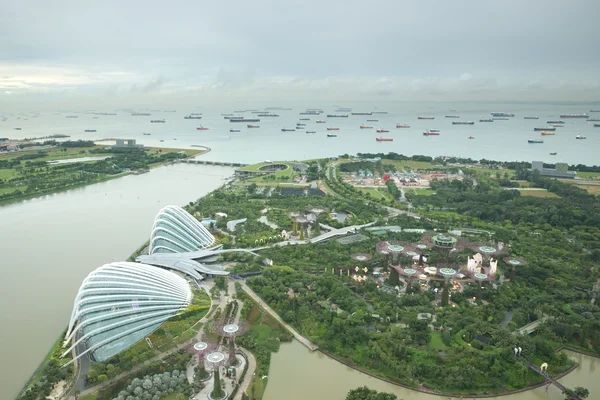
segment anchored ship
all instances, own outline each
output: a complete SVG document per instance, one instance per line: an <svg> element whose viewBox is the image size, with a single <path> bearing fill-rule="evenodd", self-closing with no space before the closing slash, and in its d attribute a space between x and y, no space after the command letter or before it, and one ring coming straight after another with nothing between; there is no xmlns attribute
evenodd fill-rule
<svg viewBox="0 0 600 400"><path fill-rule="evenodd" d="M376 140L377 141L379 142L384 141L393 141L393 138L387 138L381 137L377 137Z"/></svg>
<svg viewBox="0 0 600 400"><path fill-rule="evenodd" d="M410 125L406 124L396 124L396 128L410 128Z"/></svg>
<svg viewBox="0 0 600 400"><path fill-rule="evenodd" d="M514 117L515 115L511 113L501 112L493 112L490 114L494 117Z"/></svg>
<svg viewBox="0 0 600 400"><path fill-rule="evenodd" d="M584 113L582 114L564 114L560 115L560 118L582 118L586 119L589 118L589 115Z"/></svg>
<svg viewBox="0 0 600 400"><path fill-rule="evenodd" d="M535 130L533 131L554 131L557 129L553 127L537 127L533 129Z"/></svg>
<svg viewBox="0 0 600 400"><path fill-rule="evenodd" d="M472 121L453 121L452 124L455 125L474 125L474 122Z"/></svg>

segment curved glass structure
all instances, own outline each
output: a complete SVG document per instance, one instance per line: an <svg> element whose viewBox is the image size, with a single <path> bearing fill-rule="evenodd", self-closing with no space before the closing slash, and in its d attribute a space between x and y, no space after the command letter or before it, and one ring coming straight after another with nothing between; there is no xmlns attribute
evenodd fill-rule
<svg viewBox="0 0 600 400"><path fill-rule="evenodd" d="M118 262L104 265L91 272L83 282L75 299L73 309L63 347L68 347L63 356L77 347L77 359L87 353L93 361L103 361L126 349L145 337L161 326L165 321L185 308L190 304L193 295L186 280L172 272L151 265L127 262Z"/></svg>
<svg viewBox="0 0 600 400"><path fill-rule="evenodd" d="M180 207L171 205L160 210L155 219L150 238L149 254L160 253L185 253L208 248L214 244L215 240L211 233L194 217Z"/></svg>

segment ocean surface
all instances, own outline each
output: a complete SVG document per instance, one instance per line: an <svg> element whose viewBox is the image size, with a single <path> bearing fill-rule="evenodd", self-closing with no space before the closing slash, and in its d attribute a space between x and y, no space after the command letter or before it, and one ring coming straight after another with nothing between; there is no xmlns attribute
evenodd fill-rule
<svg viewBox="0 0 600 400"><path fill-rule="evenodd" d="M266 105L238 104L227 107L189 105L172 110L65 110L58 112L11 114L0 114L0 137L27 138L58 134L70 135L72 139L90 139L117 138L134 139L147 146L185 148L195 145L208 146L213 151L200 157L211 160L251 163L268 160L296 160L359 153L397 152L408 155L421 154L432 156L460 156L480 159L557 162L594 165L599 164L600 129L584 119L563 119L564 127L557 128L554 136L543 136L533 128L548 126L547 121L561 119L559 114L588 113L591 118L600 119L600 113L590 113L590 109L599 109L598 105L549 104L423 103L390 103L376 104L317 103L288 106L292 110L269 110L280 117L258 117L249 110L263 110ZM259 128L247 129L248 123L231 123L220 114L230 114L240 116L260 118ZM480 124L479 119L491 118L490 112L503 112L514 113L516 117ZM307 134L304 130L282 133L281 128L295 128L298 122L306 124L306 130L315 130L316 134ZM353 112L388 112L367 116L352 116L350 112L337 112L338 107L351 108ZM308 108L320 108L325 112L318 116L298 114ZM338 138L327 137L327 127L339 127ZM202 120L185 120L184 116L191 113L203 113ZM440 136L422 136L425 129L440 129ZM452 121L474 121L476 125L452 125ZM132 116L130 111L151 112L151 116ZM328 118L326 114L348 114L348 118ZM528 144L527 139L544 139L544 144ZM376 142L378 136L393 138L393 142ZM91 112L116 112L117 115L93 115ZM420 115L434 116L435 120L417 120ZM408 129L396 129L396 123L411 125ZM165 119L166 123L150 123L151 119ZM361 124L373 126L373 129L360 129ZM524 119L525 116L539 116L537 120ZM389 133L376 133L379 128L389 130ZM201 125L210 129L205 131L195 130ZM576 135L586 136L587 140L576 140ZM445 118L446 115L459 115L461 118ZM97 129L95 133L83 132L87 129ZM317 119L326 120L323 124L316 124ZM65 118L74 114L79 118ZM238 128L241 132L229 132ZM301 122L300 118L311 118Z"/></svg>

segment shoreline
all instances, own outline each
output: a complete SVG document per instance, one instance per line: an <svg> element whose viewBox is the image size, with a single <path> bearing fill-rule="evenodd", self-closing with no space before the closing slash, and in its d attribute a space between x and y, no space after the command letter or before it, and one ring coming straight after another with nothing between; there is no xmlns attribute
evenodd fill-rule
<svg viewBox="0 0 600 400"><path fill-rule="evenodd" d="M17 203L58 193L66 192L70 190L90 186L96 184L101 183L131 175L138 175L133 170L128 172L124 172L114 175L105 177L94 182L77 184L72 186L51 189L44 192L27 195L14 199L4 200L0 200L0 207L1 207ZM211 151L212 149L206 146L202 146L195 155L189 156L186 158L194 158L197 156L203 155ZM149 170L150 170L171 164L170 160L169 162L164 162L149 166ZM153 149L168 149L170 148L153 147ZM178 149L181 150L193 150L191 149Z"/></svg>
<svg viewBox="0 0 600 400"><path fill-rule="evenodd" d="M363 373L371 377L396 386L426 394L454 398L458 399L463 398L470 398L474 399L481 398L489 398L512 395L536 389L545 385L545 381L519 389L492 394L456 394L440 392L429 389L425 387L414 387L382 377L374 373L364 369L348 361L342 359L320 348L316 351L318 351L330 358L358 372ZM567 345L562 345L554 351L557 353L566 350L583 355L600 359L600 354L594 354L575 349ZM572 366L564 371L552 377L558 380L572 372L579 367L579 363L575 362Z"/></svg>

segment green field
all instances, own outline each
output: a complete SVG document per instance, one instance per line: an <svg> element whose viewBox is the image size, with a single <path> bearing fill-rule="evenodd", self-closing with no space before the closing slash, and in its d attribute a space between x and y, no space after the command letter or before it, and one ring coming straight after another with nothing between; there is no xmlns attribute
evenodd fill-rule
<svg viewBox="0 0 600 400"><path fill-rule="evenodd" d="M390 199L389 192L387 188L386 187L380 188L373 188L357 187L359 186L355 187L358 189L362 192L366 194L368 193L374 199L386 199L386 200Z"/></svg>
<svg viewBox="0 0 600 400"><path fill-rule="evenodd" d="M525 196L541 198L558 198L561 197L555 194L556 193L549 192L546 190L533 190L521 189L523 190L519 190L521 194L521 196Z"/></svg>
<svg viewBox="0 0 600 400"><path fill-rule="evenodd" d="M443 343L442 339L441 332L437 331L435 331L431 333L431 340L429 346L431 349L438 350L442 350L446 349L447 346Z"/></svg>
<svg viewBox="0 0 600 400"><path fill-rule="evenodd" d="M600 177L600 172L583 172L577 171L577 175L580 177L585 178L596 178Z"/></svg>
<svg viewBox="0 0 600 400"><path fill-rule="evenodd" d="M417 161L409 160L395 160L383 159L382 162L384 164L391 164L395 165L399 170L404 168L409 169L429 169L435 167L442 167L440 166L435 166L430 162Z"/></svg>
<svg viewBox="0 0 600 400"><path fill-rule="evenodd" d="M408 196L413 195L417 195L430 196L435 194L435 193L432 189L426 188L415 188L413 189L405 189L406 195Z"/></svg>

